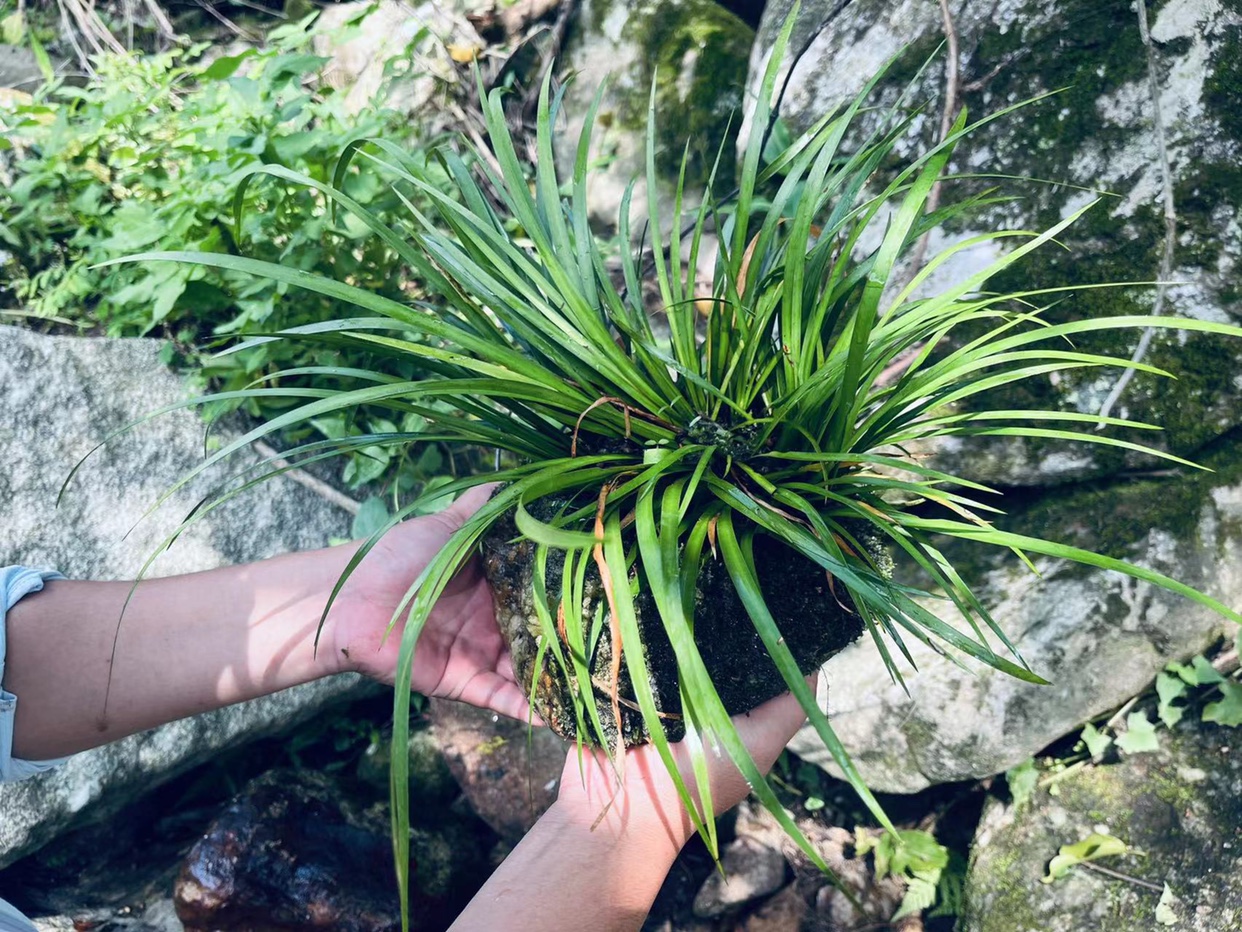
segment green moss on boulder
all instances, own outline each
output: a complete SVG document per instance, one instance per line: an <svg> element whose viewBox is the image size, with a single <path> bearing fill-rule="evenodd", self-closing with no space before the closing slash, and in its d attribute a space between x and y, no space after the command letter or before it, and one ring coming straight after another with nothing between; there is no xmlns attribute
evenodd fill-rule
<svg viewBox="0 0 1242 932"><path fill-rule="evenodd" d="M1237 929L1242 921L1242 885L1238 870L1242 815L1237 788L1242 779L1242 755L1230 748L1237 736L1229 729L1186 722L1171 733L1162 732L1160 751L1126 757L1118 764L1083 768L1058 780L1056 797L1043 788L1021 809L994 799L988 802L976 836L966 887L966 909L958 925L959 932L1122 932L1162 928L1154 914L1165 882L1178 900L1172 905L1178 928L1215 932ZM1048 863L1062 845L1076 843L1094 832L1108 832L1128 844L1132 852L1100 862L1106 867L1156 886L1155 890L1079 868L1052 884L1041 883Z"/></svg>

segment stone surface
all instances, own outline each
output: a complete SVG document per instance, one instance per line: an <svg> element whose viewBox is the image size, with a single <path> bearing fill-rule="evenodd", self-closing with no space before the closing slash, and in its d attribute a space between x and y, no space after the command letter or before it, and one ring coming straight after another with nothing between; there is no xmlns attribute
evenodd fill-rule
<svg viewBox="0 0 1242 932"><path fill-rule="evenodd" d="M320 14L314 46L316 53L331 57L324 73L328 84L344 93L343 104L351 114L373 105L378 96L387 107L412 115L425 111L447 82L457 83L459 79L448 47L481 50L485 44L463 13L487 5L477 0L458 0L450 3L426 2L415 6L395 0L360 1L327 5Z"/></svg>
<svg viewBox="0 0 1242 932"><path fill-rule="evenodd" d="M1100 4L1092 0L956 0L950 5L960 43L961 103L977 118L1046 91L1066 90L984 128L959 146L951 170L1063 181L1064 185L987 180L952 184L947 198L993 182L1017 198L988 208L934 236L928 254L986 229L1045 230L1103 190L1111 194L1058 238L1065 248L1044 248L991 281L996 291L1068 286L1096 282L1151 282L1161 278L1165 231L1162 139L1167 153L1176 234L1163 313L1223 321L1242 322L1242 295L1237 286L1241 248L1242 126L1237 107L1242 91L1242 7L1231 0L1172 0L1148 3L1156 93L1150 88L1148 60L1134 4ZM944 39L938 5L920 0L813 0L803 3L790 48L806 51L794 66L781 108L782 116L798 129L857 93L886 60L900 53L877 98L891 104ZM1242 343L1204 335L1158 334L1144 360L1175 373L1177 382L1142 373L1132 381L1112 413L1164 426L1163 436L1135 430L1117 436L1159 445L1186 456L1242 421ZM1102 475L1152 462L1118 449L1070 445L1052 440L968 438L939 450L940 465L990 483L1029 486ZM1118 373L1085 371L998 388L978 404L1004 408L1042 406L1097 413ZM1152 311L1157 290L1137 287L1064 294L1049 316L1056 320ZM927 149L938 134L946 79L943 55L916 80L911 99L928 105L915 119L906 152ZM793 0L775 0L767 5L752 54L749 87L753 99L763 67ZM932 279L959 278L996 257L994 243L964 250ZM1140 334L1121 332L1076 340L1077 347L1129 357Z"/></svg>
<svg viewBox="0 0 1242 932"><path fill-rule="evenodd" d="M436 741L442 749L450 769L475 813L507 842L516 843L556 799L567 752L572 746L542 727L529 728L525 723L501 717L492 712L452 701L432 699L428 712Z"/></svg>
<svg viewBox="0 0 1242 932"><path fill-rule="evenodd" d="M1172 733L1160 732L1160 751L1126 757L1119 764L1087 767L1057 780L1058 796L1039 790L1021 810L992 799L987 805L976 835L966 886L966 910L958 926L959 932L1120 932L1166 928L1154 918L1165 882L1177 900L1172 906L1175 922L1167 928L1191 932L1224 932L1242 927L1242 803L1242 756L1235 731L1214 726L1183 723ZM1061 845L1077 843L1094 832L1108 832L1134 849L1130 854L1100 859L1099 865L1155 885L1152 890L1079 867L1050 885L1039 882Z"/></svg>
<svg viewBox="0 0 1242 932"><path fill-rule="evenodd" d="M794 882L782 891L744 911L738 918L736 928L750 930L800 928L807 930L848 930L885 927L904 895L904 883L891 876L876 880L872 859L854 855L854 833L805 816L794 817L798 828L828 866L841 885L848 890L861 911L815 866L770 813L751 798L737 807L735 829L736 837L780 852L793 871ZM783 925L794 915L801 916L802 926ZM790 898L790 889L795 891L804 908L797 907Z"/></svg>
<svg viewBox="0 0 1242 932"><path fill-rule="evenodd" d="M159 363L156 341L48 337L7 326L0 328L0 445L6 465L0 472L0 500L6 503L0 530L0 553L4 562L56 567L71 578L130 579L211 485L199 482L173 496L165 507L140 522L143 512L203 456L204 424L187 410L157 419L105 445L80 469L57 508L57 493L73 467L90 449L128 421L187 396L183 382ZM364 688L358 678L344 677L313 684L240 706L166 726L75 757L58 770L21 783L0 786L0 867L13 861L76 823L108 817L136 795L240 742L281 731ZM348 532L349 516L300 485L280 479L223 507L186 532L152 567L153 575L171 575L264 558L278 553L321 546Z"/></svg>
<svg viewBox="0 0 1242 932"><path fill-rule="evenodd" d="M735 925L736 932L801 932L810 907L799 893L795 885L790 885L774 895Z"/></svg>
<svg viewBox="0 0 1242 932"><path fill-rule="evenodd" d="M720 916L745 904L773 893L784 884L787 864L780 850L766 845L750 837L741 837L728 844L720 856L723 873L713 872L699 890L693 905L694 915L704 918Z"/></svg>
<svg viewBox="0 0 1242 932"><path fill-rule="evenodd" d="M43 82L43 74L32 51L27 48L0 43L0 88L16 90L32 94Z"/></svg>
<svg viewBox="0 0 1242 932"><path fill-rule="evenodd" d="M636 238L641 234L642 220L646 217L645 132L652 81L657 81L657 169L667 185L659 196L670 214L680 160L688 140L690 149L686 183L695 204L721 145L726 147L718 183L723 194L733 181L729 160L740 114L753 29L712 0L643 0L637 3L620 3L613 0L581 0L571 22L558 70L576 75L565 96L566 121L558 129L557 162L566 178L571 174L583 122L600 84L607 78L609 86L601 102L592 143L593 169L588 186L591 219L605 228L615 228L625 187L638 176L631 206L631 228Z"/></svg>
<svg viewBox="0 0 1242 932"><path fill-rule="evenodd" d="M446 760L433 729L416 727L411 730L409 749L409 780L412 796L419 801L415 813L436 807L447 806L459 793L459 788ZM387 738L369 747L360 758L356 770L358 779L379 792L387 793L390 786L391 742Z"/></svg>
<svg viewBox="0 0 1242 932"><path fill-rule="evenodd" d="M918 670L905 675L910 696L891 682L873 645L865 638L826 664L826 680L832 684L832 722L868 783L876 790L911 793L933 784L986 777L1014 766L1081 724L1141 692L1170 660L1193 656L1224 635L1235 636L1237 626L1179 596L1112 573L1044 558L1034 558L1043 578L1034 576L1010 553L963 545L946 549L1033 669L1052 683L1048 687L1027 684L968 660L965 669L909 640ZM1234 431L1202 457L1216 472L1129 479L1049 492L1013 510L998 526L1130 560L1204 591L1231 607L1242 605L1242 431ZM833 770L822 744L810 729L803 729L791 746L798 754ZM951 622L950 606L938 602L928 607Z"/></svg>
<svg viewBox="0 0 1242 932"><path fill-rule="evenodd" d="M256 780L229 804L188 854L177 879L175 897L177 914L189 932L229 928L292 930L330 928L350 932L387 932L401 927L388 812L382 805L361 809L338 782L323 774L300 771L273 771ZM411 833L411 928L441 929L481 884L484 859L480 844L467 827L442 825L434 832L415 828Z"/></svg>

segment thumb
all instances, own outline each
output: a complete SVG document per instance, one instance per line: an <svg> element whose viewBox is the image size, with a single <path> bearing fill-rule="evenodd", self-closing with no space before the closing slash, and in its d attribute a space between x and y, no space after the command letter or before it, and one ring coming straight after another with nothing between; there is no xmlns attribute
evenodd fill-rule
<svg viewBox="0 0 1242 932"><path fill-rule="evenodd" d="M465 521L487 502L499 487L500 483L492 482L470 488L452 503L446 512L456 518L461 522Z"/></svg>

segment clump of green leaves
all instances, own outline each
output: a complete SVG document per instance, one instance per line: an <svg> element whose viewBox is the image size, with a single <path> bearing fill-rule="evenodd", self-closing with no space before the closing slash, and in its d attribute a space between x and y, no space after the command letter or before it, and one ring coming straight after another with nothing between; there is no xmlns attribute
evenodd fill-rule
<svg viewBox="0 0 1242 932"><path fill-rule="evenodd" d="M272 177L251 188L242 222L233 226L233 199L241 180L258 167L278 167L324 183L331 178L343 140L361 134L414 143L405 117L377 106L350 115L320 78L327 59L312 53L313 25L307 20L270 31L266 47L211 59L204 44L152 55L102 55L94 61L99 76L82 87L56 82L0 113L0 244L12 254L5 265L6 288L29 315L115 336L161 335L169 339L165 356L221 391L241 390L279 370L283 385L322 389L340 385L339 375L297 372L308 367L359 367L407 378L416 375L413 363L354 347L344 349L283 340L223 356L200 350L228 335L288 328L339 317L339 303L326 296L224 268L156 263L100 265L143 249L179 248L279 262L347 282L392 300L402 300L415 287L408 265L352 214L330 212L327 197L309 186ZM381 446L366 446L349 456L343 480L353 488L389 476L404 496L453 466L440 449L410 457ZM331 412L297 425L283 441L418 431L423 419L361 409L349 413ZM337 178L338 189L394 226L406 209L381 172L349 171ZM271 417L289 408L289 398L251 395L224 399L215 409L244 406L252 416ZM436 184L435 163L423 163L421 173ZM416 161L423 150L411 143L406 154Z"/></svg>
<svg viewBox="0 0 1242 932"><path fill-rule="evenodd" d="M987 487L931 468L905 451L908 444L964 435L1053 437L1143 450L1185 466L1193 465L1094 430L1156 426L1062 410L993 410L961 414L955 406L1000 384L1074 369L1154 367L1074 349L1075 335L1111 329L1172 328L1239 337L1242 329L1194 319L1129 317L1046 323L1046 306L1070 298L1062 288L992 294L988 280L1054 239L1079 213L1042 232L998 230L977 237L1013 246L1002 258L931 295L920 289L967 242L946 248L902 286L894 284L899 258L930 229L987 201L988 194L927 211L928 196L960 141L1008 110L971 125L963 113L942 143L891 170L911 118L903 111L857 126L868 93L819 121L766 163L761 159L777 74L793 24L788 21L764 74L734 196L687 209L680 185L671 205L657 199L654 101L647 129L648 202L655 277L667 319L667 333L654 329L641 295L646 260L626 251L617 282L587 221L587 167L595 108L588 114L569 176L555 170L553 136L559 99L545 80L538 102L534 165L518 158L499 90L484 96L490 150L477 159L447 147L438 155L455 191L446 196L426 165L386 138L347 145L330 182L280 169L253 167L326 195L410 266L440 303L401 300L301 266L292 252L280 262L213 252L154 252L137 257L244 275L332 300L340 318L278 332L241 346L315 342L381 351L419 370L419 379L358 370L352 388L309 394L278 388L253 389L253 397L295 399L298 405L212 454L193 475L270 433L369 405L428 420L423 439L497 448L513 458L508 469L446 485L440 495L489 479L508 483L457 532L410 589L397 682L408 678L419 635L433 603L492 526L510 512L542 565L555 550L576 570L593 564L604 582L607 628L633 689L622 698L614 675L612 697L635 703L697 826L714 850L716 835L705 761L716 748L730 757L778 820L822 867L748 754L705 668L694 634L694 586L704 561L720 559L765 649L843 772L886 830L895 831L858 774L803 677L766 602L751 550L757 535L775 538L820 567L861 618L895 679L909 639L947 647L1024 680L1044 682L1020 662L1002 629L939 547L944 536L1107 568L1172 590L1239 621L1242 615L1173 579L1114 558L993 527ZM587 660L595 636L570 602L538 604L541 646L537 669L577 684L578 734L604 737ZM678 665L681 706L694 780L676 769L646 668L634 603L639 586L651 595ZM361 157L388 173L409 210L404 223L392 224L341 188ZM398 871L407 870L408 691L396 690L393 769ZM895 581L861 538L860 526L925 574L923 587ZM695 267L709 227L719 234L719 253L709 292L695 291ZM525 505L553 495L573 502L553 520L536 520ZM405 447L411 438L399 433L341 439L336 453L359 443ZM966 624L948 625L929 606L954 605ZM621 206L621 241L629 242L630 191ZM881 378L898 357L911 360L898 378ZM327 456L325 445L309 444L290 455ZM381 527L357 552L356 565L384 531ZM393 515L385 528L420 506L415 501Z"/></svg>
<svg viewBox="0 0 1242 932"><path fill-rule="evenodd" d="M928 910L940 900L940 907L931 915L954 915L960 910L965 865L959 861L953 865L950 850L938 843L931 833L916 829L885 832L858 828L855 832L855 853L860 858L872 853L876 880L891 876L904 880L906 887L902 901L891 919L893 921Z"/></svg>

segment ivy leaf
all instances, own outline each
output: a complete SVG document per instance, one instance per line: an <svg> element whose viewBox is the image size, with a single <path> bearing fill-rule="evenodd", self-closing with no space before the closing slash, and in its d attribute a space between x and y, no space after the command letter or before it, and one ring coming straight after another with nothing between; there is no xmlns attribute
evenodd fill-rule
<svg viewBox="0 0 1242 932"><path fill-rule="evenodd" d="M1157 675L1156 688L1159 699L1158 714L1160 719L1167 727L1172 728L1181 720L1185 711L1184 707L1173 705L1173 701L1186 695L1186 683L1179 677L1163 672Z"/></svg>
<svg viewBox="0 0 1242 932"><path fill-rule="evenodd" d="M366 499L361 505L359 510L352 523L351 536L355 539L368 537L384 525L388 518L389 513L384 501L375 495Z"/></svg>
<svg viewBox="0 0 1242 932"><path fill-rule="evenodd" d="M1120 855L1128 852L1128 845L1113 835L1094 833L1076 844L1061 846L1058 853L1049 863L1047 875L1040 882L1049 884L1064 876L1074 867L1080 864L1097 860L1101 858Z"/></svg>
<svg viewBox="0 0 1242 932"><path fill-rule="evenodd" d="M1175 673L1188 684L1192 686L1215 684L1222 682L1224 678L1212 666L1203 655L1196 655L1189 666L1178 663L1170 663L1167 668L1171 672Z"/></svg>
<svg viewBox="0 0 1242 932"><path fill-rule="evenodd" d="M1086 723L1081 734L1081 739L1092 759L1099 759L1113 743L1112 737L1101 732L1091 723Z"/></svg>
<svg viewBox="0 0 1242 932"><path fill-rule="evenodd" d="M1020 810L1030 802L1036 788L1039 774L1038 768L1034 759L1030 759L1012 768L1006 772L1006 777L1016 811Z"/></svg>
<svg viewBox="0 0 1242 932"><path fill-rule="evenodd" d="M1145 712L1132 712L1127 717L1127 731L1116 739L1116 743L1119 748L1129 754L1151 752L1159 750L1159 743L1156 736L1154 724L1150 722Z"/></svg>
<svg viewBox="0 0 1242 932"><path fill-rule="evenodd" d="M1208 704L1205 708L1202 715L1202 722L1213 722L1223 726L1236 727L1242 724L1242 684L1229 680L1222 680L1219 685L1223 696L1222 700Z"/></svg>
<svg viewBox="0 0 1242 932"><path fill-rule="evenodd" d="M1155 910L1155 921L1161 925L1172 926L1178 923L1179 919L1173 907L1178 901L1167 883L1165 883L1160 899Z"/></svg>

